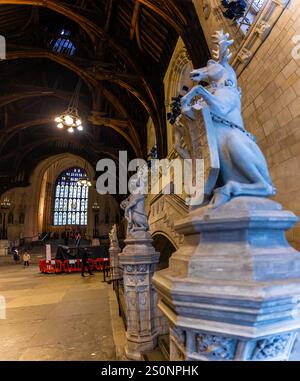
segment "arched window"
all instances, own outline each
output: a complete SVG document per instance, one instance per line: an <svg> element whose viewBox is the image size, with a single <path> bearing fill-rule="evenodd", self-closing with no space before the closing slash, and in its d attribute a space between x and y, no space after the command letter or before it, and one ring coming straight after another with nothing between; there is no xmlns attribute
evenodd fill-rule
<svg viewBox="0 0 300 381"><path fill-rule="evenodd" d="M54 199L53 218L53 224L54 226L74 225L87 226L88 193L88 186L81 186L77 184L79 179L87 175L83 169L79 168L72 168L63 172L58 178L56 183Z"/></svg>

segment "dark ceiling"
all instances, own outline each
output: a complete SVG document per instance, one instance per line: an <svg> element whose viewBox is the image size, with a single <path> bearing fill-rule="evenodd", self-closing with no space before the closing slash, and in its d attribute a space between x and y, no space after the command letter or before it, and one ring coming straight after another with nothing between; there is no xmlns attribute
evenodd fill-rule
<svg viewBox="0 0 300 381"><path fill-rule="evenodd" d="M7 44L7 59L0 61L0 158L0 193L14 186L27 185L30 173L41 160L57 153L68 152L80 155L94 165L102 156L117 159L119 149L127 150L130 157L146 157L146 124L150 115L155 126L159 157L167 154L165 105L163 79L179 36L183 39L195 66L200 66L206 62L209 54L192 0L68 0L60 1L0 0L0 35L5 36ZM54 117L64 111L80 78L82 82L79 109L86 128L80 137L55 128ZM62 49L58 43L62 38L68 41L68 46Z"/></svg>

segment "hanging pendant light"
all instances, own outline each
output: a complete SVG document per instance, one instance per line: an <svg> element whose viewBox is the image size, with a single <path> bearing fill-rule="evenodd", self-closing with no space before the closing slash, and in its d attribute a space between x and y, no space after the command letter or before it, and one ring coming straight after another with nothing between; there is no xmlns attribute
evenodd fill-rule
<svg viewBox="0 0 300 381"><path fill-rule="evenodd" d="M10 209L11 205L11 203L9 199L7 198L9 197L5 197L1 203L1 205L0 203L1 209Z"/></svg>
<svg viewBox="0 0 300 381"><path fill-rule="evenodd" d="M77 185L81 186L85 186L90 187L92 186L92 184L88 177L87 172L87 166L85 162L84 169L84 173L82 177L77 181Z"/></svg>
<svg viewBox="0 0 300 381"><path fill-rule="evenodd" d="M79 115L78 108L80 92L81 84L81 78L75 88L74 94L73 94L68 107L67 110L60 115L55 118L55 122L57 123L57 128L62 129L67 128L68 132L72 134L76 131L83 131L84 129L82 123L82 121Z"/></svg>

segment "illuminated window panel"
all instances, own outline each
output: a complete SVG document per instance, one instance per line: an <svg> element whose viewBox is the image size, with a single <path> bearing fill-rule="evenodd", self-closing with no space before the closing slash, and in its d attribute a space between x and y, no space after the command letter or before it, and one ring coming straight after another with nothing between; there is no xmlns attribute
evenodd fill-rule
<svg viewBox="0 0 300 381"><path fill-rule="evenodd" d="M80 168L71 168L64 172L57 178L55 192L53 211L53 225L57 226L72 225L76 225L87 226L88 186L82 186L76 185L79 179L86 175L85 171Z"/></svg>

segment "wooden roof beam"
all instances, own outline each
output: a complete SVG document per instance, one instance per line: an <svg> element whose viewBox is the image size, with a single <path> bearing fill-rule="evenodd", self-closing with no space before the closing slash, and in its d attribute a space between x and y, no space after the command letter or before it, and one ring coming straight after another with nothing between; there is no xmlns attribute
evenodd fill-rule
<svg viewBox="0 0 300 381"><path fill-rule="evenodd" d="M107 34L108 32L111 21L113 10L113 0L108 0L107 5L106 3L105 18L104 33Z"/></svg>
<svg viewBox="0 0 300 381"><path fill-rule="evenodd" d="M136 29L139 17L140 8L140 4L139 0L135 0L133 14L130 29L130 40L132 41L136 32Z"/></svg>

